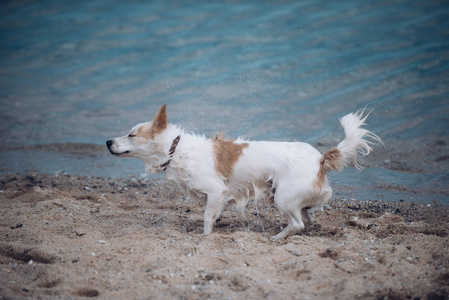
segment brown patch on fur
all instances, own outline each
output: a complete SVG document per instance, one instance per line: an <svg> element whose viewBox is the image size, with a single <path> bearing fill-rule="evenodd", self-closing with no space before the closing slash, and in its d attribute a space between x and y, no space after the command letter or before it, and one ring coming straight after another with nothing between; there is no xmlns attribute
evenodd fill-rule
<svg viewBox="0 0 449 300"><path fill-rule="evenodd" d="M338 148L332 148L324 153L320 161L320 167L318 172L317 179L313 185L320 191L324 183L325 178L329 171L333 170L342 171L342 154Z"/></svg>
<svg viewBox="0 0 449 300"><path fill-rule="evenodd" d="M250 145L247 143L236 144L233 139L224 139L223 135L220 131L220 134L211 138L214 144L215 163L216 171L220 174L227 179L231 177L233 173L235 164L236 164L239 158L243 153L243 149L248 147Z"/></svg>
<svg viewBox="0 0 449 300"><path fill-rule="evenodd" d="M153 138L154 136L154 131L152 127L149 123L147 123L139 127L136 133L136 136L145 138L146 139Z"/></svg>
<svg viewBox="0 0 449 300"><path fill-rule="evenodd" d="M166 109L166 104L164 104L159 110L155 117L153 121L152 126L153 133L154 135L159 134L165 130L167 128L168 120Z"/></svg>

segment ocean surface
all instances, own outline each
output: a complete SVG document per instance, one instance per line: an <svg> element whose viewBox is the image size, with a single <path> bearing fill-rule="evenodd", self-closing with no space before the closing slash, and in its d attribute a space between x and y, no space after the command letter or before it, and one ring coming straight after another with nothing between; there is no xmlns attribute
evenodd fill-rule
<svg viewBox="0 0 449 300"><path fill-rule="evenodd" d="M367 122L368 128L381 137L385 145L375 146L373 155L365 158L366 168L361 171L351 168L342 173L332 173L331 177L336 197L372 200L408 201L449 204L449 2L428 0L380 1L365 0L309 1L45 1L0 1L0 173L67 173L76 175L118 177L144 176L143 163L135 159L118 158L108 154L104 143L108 139L125 134L135 124L151 120L159 107L166 102L170 121L183 126L186 131L209 136L221 130L227 137L241 137L253 140L280 140L309 142L323 152L343 139L343 131L337 120L346 114L366 107L374 110Z"/></svg>

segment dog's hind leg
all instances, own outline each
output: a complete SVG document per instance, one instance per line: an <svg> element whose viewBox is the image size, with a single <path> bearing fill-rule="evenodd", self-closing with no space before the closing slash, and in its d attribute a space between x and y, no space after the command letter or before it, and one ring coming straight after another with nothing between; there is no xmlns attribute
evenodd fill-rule
<svg viewBox="0 0 449 300"><path fill-rule="evenodd" d="M313 223L313 218L310 213L308 208L303 208L301 211L302 218L306 228L312 225Z"/></svg>
<svg viewBox="0 0 449 300"><path fill-rule="evenodd" d="M262 231L265 232L264 224L261 220L259 210L257 203L257 201L254 201L254 203L256 210L257 216L262 228ZM248 226L249 228L249 223Z"/></svg>
<svg viewBox="0 0 449 300"><path fill-rule="evenodd" d="M206 235L211 234L213 230L213 227L217 219L221 214L224 209L224 197L223 193L211 193L207 195L207 201L206 208L204 214L204 229L203 234Z"/></svg>
<svg viewBox="0 0 449 300"><path fill-rule="evenodd" d="M228 208L231 212L235 213L242 225L247 229L249 229L249 226L246 214L245 215L246 205L246 201L243 199L232 199L228 204Z"/></svg>
<svg viewBox="0 0 449 300"><path fill-rule="evenodd" d="M279 179L274 198L275 204L283 216L287 219L288 223L285 229L278 234L271 238L275 240L280 240L299 232L305 228L302 218L302 207L301 205L304 201L301 194L297 191L291 189L292 182L283 182Z"/></svg>
<svg viewBox="0 0 449 300"><path fill-rule="evenodd" d="M248 231L249 229L249 223L245 212L246 208L246 203L242 200L238 201L234 211L242 224Z"/></svg>
<svg viewBox="0 0 449 300"><path fill-rule="evenodd" d="M276 235L271 238L274 240L280 240L285 238L291 235L295 234L299 232L305 228L305 226L302 220L302 214L301 209L297 208L292 211L284 211L281 207L280 209L281 211L286 218L288 222L287 226L283 231Z"/></svg>

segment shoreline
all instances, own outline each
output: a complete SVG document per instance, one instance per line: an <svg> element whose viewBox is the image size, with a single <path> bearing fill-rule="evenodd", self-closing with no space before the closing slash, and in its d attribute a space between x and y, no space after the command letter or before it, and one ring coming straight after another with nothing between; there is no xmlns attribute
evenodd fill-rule
<svg viewBox="0 0 449 300"><path fill-rule="evenodd" d="M28 174L30 175L0 175L0 237L0 296L4 298L33 298L92 297L100 299L131 297L136 298L186 298L191 299L294 298L300 296L305 299L333 298L338 299L415 299L446 299L449 295L449 205L333 199L330 203L331 209L316 212L314 225L302 233L276 243L269 238L287 224L274 206L259 205L259 218L252 202L247 207L250 230L245 229L231 212L225 212L210 236L202 236L204 206L180 193L175 186L162 179L117 179L81 176Z"/></svg>
<svg viewBox="0 0 449 300"><path fill-rule="evenodd" d="M365 168L362 173L354 168L349 168L342 173L331 172L331 182L334 192L334 197L350 199L355 198L360 199L398 201L403 200L417 203L434 204L434 199L444 205L449 205L448 181L449 183L447 152L448 144L444 142L444 137L428 136L407 140L393 140L386 138L384 147L377 147L364 162ZM112 156L104 144L80 143L76 142L70 143L61 142L44 144L17 145L13 147L7 145L0 148L3 158L0 164L0 174L21 174L25 176L31 174L42 174L59 175L70 174L76 177L90 176L91 178L95 176L125 179L135 177L146 179L161 178L162 176L146 174L142 161L135 159L119 159ZM333 137L320 142L313 143L312 146L322 153L338 143L339 137Z"/></svg>

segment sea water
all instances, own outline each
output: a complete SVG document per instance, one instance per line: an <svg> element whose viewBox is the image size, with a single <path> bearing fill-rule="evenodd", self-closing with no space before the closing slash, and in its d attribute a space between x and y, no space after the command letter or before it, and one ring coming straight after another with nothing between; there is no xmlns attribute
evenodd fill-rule
<svg viewBox="0 0 449 300"><path fill-rule="evenodd" d="M134 159L121 159L109 155L104 144L107 139L126 134L134 124L150 120L161 105L167 103L170 122L183 126L186 131L209 136L221 130L226 136L258 140L304 141L316 146L322 151L337 144L344 136L337 119L350 112L365 108L374 110L367 122L370 129L383 139L385 146L374 146L380 158L366 157L367 167L361 172L352 168L342 173L330 174L337 197L379 200L377 199L449 203L447 170L449 90L449 4L445 1L412 0L398 1L125 1L5 1L0 3L0 173L34 172L116 177L142 176L144 163ZM393 162L408 167L391 167Z"/></svg>

